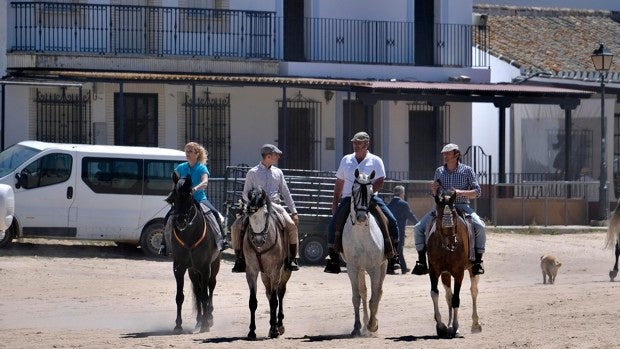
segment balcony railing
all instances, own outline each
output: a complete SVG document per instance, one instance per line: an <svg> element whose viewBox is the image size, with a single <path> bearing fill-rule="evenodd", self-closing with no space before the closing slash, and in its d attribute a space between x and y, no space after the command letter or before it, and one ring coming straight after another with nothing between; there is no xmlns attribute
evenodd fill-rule
<svg viewBox="0 0 620 349"><path fill-rule="evenodd" d="M209 58L259 59L316 62L416 65L414 22L404 22L315 18L304 18L302 23L296 23L289 18L276 17L276 12L119 5L39 2L11 2L9 17L9 50L14 52L67 53L109 55L186 56ZM432 33L434 45L432 65L462 67L487 66L488 28L470 25L436 24Z"/></svg>

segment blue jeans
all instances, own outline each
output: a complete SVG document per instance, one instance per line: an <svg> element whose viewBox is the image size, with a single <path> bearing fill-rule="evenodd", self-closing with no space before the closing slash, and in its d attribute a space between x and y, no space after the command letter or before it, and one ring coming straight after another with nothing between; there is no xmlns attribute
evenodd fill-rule
<svg viewBox="0 0 620 349"><path fill-rule="evenodd" d="M473 225L475 240L475 253L484 253L486 240L485 224L473 209L467 204L455 204L455 206L459 211L471 216ZM428 211L414 227L414 238L417 252L426 249L426 238L425 233L426 227L429 222L429 220L434 219L434 214L435 210Z"/></svg>
<svg viewBox="0 0 620 349"><path fill-rule="evenodd" d="M383 213L388 219L388 229L394 245L396 247L398 243L399 239L399 232L396 219L383 200L377 195L373 195L372 198L373 203L380 207ZM339 204L334 215L333 215L328 227L328 236L327 240L328 244L328 247L333 247L335 243L336 219L344 208L349 208L351 203L351 197L349 196L341 199Z"/></svg>

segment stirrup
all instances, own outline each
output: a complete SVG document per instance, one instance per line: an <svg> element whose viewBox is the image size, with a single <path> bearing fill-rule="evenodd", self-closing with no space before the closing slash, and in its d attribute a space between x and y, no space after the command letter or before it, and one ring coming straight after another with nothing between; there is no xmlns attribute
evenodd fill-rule
<svg viewBox="0 0 620 349"><path fill-rule="evenodd" d="M474 262L472 266L472 271L474 276L476 275L480 275L484 274L484 268L482 262L482 261L480 262Z"/></svg>
<svg viewBox="0 0 620 349"><path fill-rule="evenodd" d="M412 274L417 275L421 275L428 274L428 269L427 265L417 261L415 266L412 271Z"/></svg>
<svg viewBox="0 0 620 349"><path fill-rule="evenodd" d="M325 273L339 274L341 272L340 263L336 261L330 259L329 261L328 259L326 266L324 270Z"/></svg>
<svg viewBox="0 0 620 349"><path fill-rule="evenodd" d="M290 271L298 271L300 268L295 258L292 259L288 259L285 264L285 268Z"/></svg>
<svg viewBox="0 0 620 349"><path fill-rule="evenodd" d="M245 262L243 258L237 258L233 267L232 270L233 273L244 273L246 268Z"/></svg>

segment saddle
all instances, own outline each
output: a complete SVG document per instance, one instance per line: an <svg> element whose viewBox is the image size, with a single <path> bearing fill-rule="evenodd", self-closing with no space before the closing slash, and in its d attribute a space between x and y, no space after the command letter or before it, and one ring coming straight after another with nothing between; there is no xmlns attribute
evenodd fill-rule
<svg viewBox="0 0 620 349"><path fill-rule="evenodd" d="M467 228L468 235L469 239L469 257L472 262L475 258L475 237L472 218L470 214L463 213L457 209L457 216L463 220ZM425 243L427 244L430 237L436 230L436 212L433 211L431 214L433 217L433 219L429 220L425 228Z"/></svg>
<svg viewBox="0 0 620 349"><path fill-rule="evenodd" d="M391 259L397 254L391 238L389 234L387 217L383 213L377 205L371 205L370 213L374 216L376 220L384 238L384 251L386 258ZM342 233L350 212L350 206L348 205L340 211L339 216L336 216L336 224L335 249L341 253L343 252L342 239Z"/></svg>

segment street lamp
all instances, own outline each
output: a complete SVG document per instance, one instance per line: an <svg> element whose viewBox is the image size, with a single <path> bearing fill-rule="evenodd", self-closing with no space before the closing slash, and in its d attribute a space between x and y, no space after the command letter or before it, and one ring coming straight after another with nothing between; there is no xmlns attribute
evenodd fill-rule
<svg viewBox="0 0 620 349"><path fill-rule="evenodd" d="M610 69L614 55L601 43L599 47L592 52L591 58L596 70L600 72L601 86L601 156L599 182L599 219L602 221L606 220L609 210L608 186L607 177L607 169L605 152L606 148L606 123L604 111L605 105L605 73Z"/></svg>

